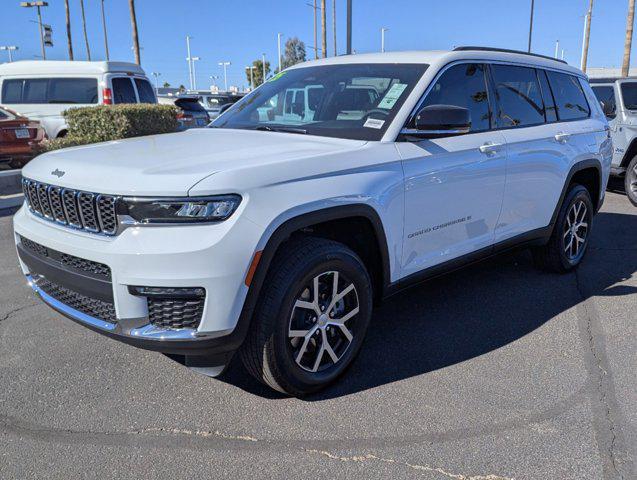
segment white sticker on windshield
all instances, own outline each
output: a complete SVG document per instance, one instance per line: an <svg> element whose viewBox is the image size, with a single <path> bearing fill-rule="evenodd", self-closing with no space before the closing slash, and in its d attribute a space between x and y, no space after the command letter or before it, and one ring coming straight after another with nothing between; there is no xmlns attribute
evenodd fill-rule
<svg viewBox="0 0 637 480"><path fill-rule="evenodd" d="M371 118L368 118L364 124L363 126L368 128L381 129L386 121L383 120Z"/></svg>
<svg viewBox="0 0 637 480"><path fill-rule="evenodd" d="M377 108L387 109L391 109L395 104L407 86L407 84L397 83L391 87L379 104Z"/></svg>

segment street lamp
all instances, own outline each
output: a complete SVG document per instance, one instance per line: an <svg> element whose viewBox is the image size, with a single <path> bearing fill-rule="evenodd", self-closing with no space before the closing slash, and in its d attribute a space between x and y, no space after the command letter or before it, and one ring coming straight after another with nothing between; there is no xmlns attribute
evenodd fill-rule
<svg viewBox="0 0 637 480"><path fill-rule="evenodd" d="M197 91L196 82L196 77L195 62L201 60L201 58L199 57L193 57L191 58L192 66L192 87L193 91Z"/></svg>
<svg viewBox="0 0 637 480"><path fill-rule="evenodd" d="M266 79L266 55L264 52L262 55L262 71L263 75L262 79L262 83L265 83Z"/></svg>
<svg viewBox="0 0 637 480"><path fill-rule="evenodd" d="M0 46L0 51L7 51L9 56L9 62L13 62L12 51L18 50L18 47L16 46Z"/></svg>
<svg viewBox="0 0 637 480"><path fill-rule="evenodd" d="M381 28L381 52L385 52L385 32L389 30L388 28L383 28L385 27Z"/></svg>
<svg viewBox="0 0 637 480"><path fill-rule="evenodd" d="M46 60L46 55L45 50L44 39L43 26L40 7L48 7L48 2L44 1L32 1L28 2L21 2L19 6L28 8L37 7L38 22L40 35L42 56L43 60Z"/></svg>
<svg viewBox="0 0 637 480"><path fill-rule="evenodd" d="M277 35L278 49L278 72L281 72L282 68L281 49L281 38L283 34L282 33L278 33Z"/></svg>
<svg viewBox="0 0 637 480"><path fill-rule="evenodd" d="M227 78L227 66L231 65L231 62L229 61L223 61L218 63L219 66L223 66L224 74L224 91L226 92L228 91Z"/></svg>
<svg viewBox="0 0 637 480"><path fill-rule="evenodd" d="M155 85L156 95L158 95L158 77L161 76L161 73L157 72L152 72L152 74L155 78Z"/></svg>

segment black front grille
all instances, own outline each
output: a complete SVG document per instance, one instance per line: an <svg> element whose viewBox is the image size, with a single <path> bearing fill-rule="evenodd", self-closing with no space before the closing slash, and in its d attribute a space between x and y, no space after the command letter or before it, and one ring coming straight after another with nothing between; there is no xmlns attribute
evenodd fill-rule
<svg viewBox="0 0 637 480"><path fill-rule="evenodd" d="M85 259L51 249L24 237L20 236L20 243L24 248L41 257L46 257L63 265L79 271L91 273L97 276L110 280L111 276L110 268L106 265L101 263Z"/></svg>
<svg viewBox="0 0 637 480"><path fill-rule="evenodd" d="M74 291L52 282L41 276L34 275L33 280L38 288L58 301L69 307L92 317L113 323L116 323L116 315L113 303L103 301L85 296Z"/></svg>
<svg viewBox="0 0 637 480"><path fill-rule="evenodd" d="M148 297L148 303L149 321L153 325L159 328L173 330L186 328L195 329L198 327L202 317L205 300L205 297L184 299L176 298L159 298Z"/></svg>
<svg viewBox="0 0 637 480"><path fill-rule="evenodd" d="M46 219L65 225L95 233L100 233L108 235L116 235L118 227L116 208L119 197L115 196L98 194L64 188L23 178L22 182L23 192L29 208L32 212Z"/></svg>

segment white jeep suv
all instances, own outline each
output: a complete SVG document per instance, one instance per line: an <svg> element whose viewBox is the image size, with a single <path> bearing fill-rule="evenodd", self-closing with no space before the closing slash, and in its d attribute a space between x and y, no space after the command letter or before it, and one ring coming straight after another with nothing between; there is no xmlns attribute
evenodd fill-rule
<svg viewBox="0 0 637 480"><path fill-rule="evenodd" d="M25 204L14 217L15 238L21 266L31 287L45 303L84 326L129 344L169 354L211 375L219 374L237 352L252 375L279 391L298 396L323 388L346 370L361 347L375 302L409 285L515 246L531 246L540 266L561 273L577 267L586 252L594 216L602 204L609 174L612 150L606 119L582 72L554 59L515 52L463 46L454 50L356 55L312 61L285 70L241 100L208 128L72 148L42 155L23 168Z"/></svg>

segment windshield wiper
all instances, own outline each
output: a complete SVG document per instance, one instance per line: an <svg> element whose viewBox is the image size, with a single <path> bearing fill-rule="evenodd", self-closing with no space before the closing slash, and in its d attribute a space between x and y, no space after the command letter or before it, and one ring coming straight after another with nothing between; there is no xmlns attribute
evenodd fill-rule
<svg viewBox="0 0 637 480"><path fill-rule="evenodd" d="M261 125L254 128L254 130L265 131L269 131L286 133L307 134L307 130L306 129L290 127L274 127L265 125Z"/></svg>

